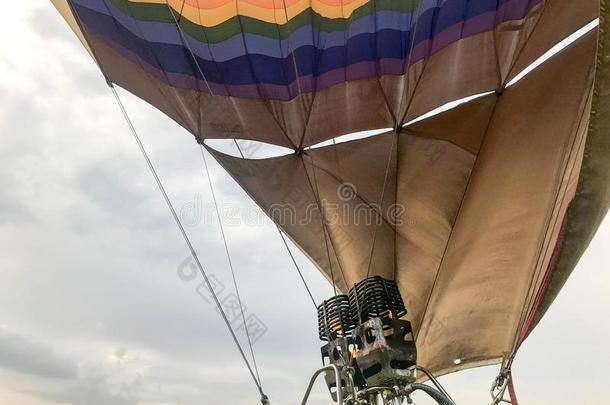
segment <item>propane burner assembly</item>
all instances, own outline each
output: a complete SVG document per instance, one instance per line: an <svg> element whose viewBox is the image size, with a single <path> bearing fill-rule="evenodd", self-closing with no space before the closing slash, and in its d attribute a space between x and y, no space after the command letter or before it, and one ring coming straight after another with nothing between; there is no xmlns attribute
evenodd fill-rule
<svg viewBox="0 0 610 405"><path fill-rule="evenodd" d="M319 336L321 340L327 342L321 349L322 361L325 367L319 371L324 372L327 386L334 401L340 404L367 404L372 405L391 404L401 404L405 398L410 402L409 394L416 389L434 390L432 387L417 384L417 352L411 322L399 319L408 313L395 281L376 276L365 279L354 285L346 295L337 295L323 302L318 308L318 320ZM446 395L435 390L442 398L440 404L454 404Z"/></svg>
<svg viewBox="0 0 610 405"><path fill-rule="evenodd" d="M378 395L389 389L385 394L401 395L400 388L416 382L416 365L417 355L411 323L401 319L407 312L396 282L377 276L365 279L355 285L347 295L337 295L323 302L318 308L319 339L328 342L321 349L323 365L333 365L342 370L341 380L337 381L335 373L326 372L325 379L333 400L337 402L339 389L343 399L354 402L360 398L374 404Z"/></svg>

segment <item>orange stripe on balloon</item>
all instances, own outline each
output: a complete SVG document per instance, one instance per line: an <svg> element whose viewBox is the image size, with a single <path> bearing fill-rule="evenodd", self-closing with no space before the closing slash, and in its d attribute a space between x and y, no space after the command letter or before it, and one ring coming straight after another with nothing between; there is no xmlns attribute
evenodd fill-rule
<svg viewBox="0 0 610 405"><path fill-rule="evenodd" d="M184 0L184 4L194 8L209 9L217 8L229 4L235 4L236 0ZM240 3L247 3L262 8L274 9L284 8L284 4L279 5L272 0L239 0ZM311 3L314 8L316 4L337 7L346 6L360 0L312 0ZM169 3L174 7L179 9L182 8L183 0L128 0L133 3L142 3L165 4ZM300 0L284 0L286 7L292 6L300 2Z"/></svg>
<svg viewBox="0 0 610 405"><path fill-rule="evenodd" d="M326 18L348 18L356 9L372 0L345 0L342 6L340 0L283 0L279 1L267 0L199 0L199 6L196 0L186 0L183 5L183 0L128 0L132 3L149 4L168 4L177 12L181 12L182 16L194 23L208 27L217 25L238 15L237 10L241 16L246 16L270 23L286 24L286 14L289 20L309 8Z"/></svg>

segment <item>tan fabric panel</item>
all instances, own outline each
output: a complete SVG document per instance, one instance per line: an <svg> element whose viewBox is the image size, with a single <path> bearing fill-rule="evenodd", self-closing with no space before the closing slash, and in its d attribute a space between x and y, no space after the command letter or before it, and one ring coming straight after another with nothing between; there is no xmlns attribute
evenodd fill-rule
<svg viewBox="0 0 610 405"><path fill-rule="evenodd" d="M509 73L503 73L504 83L507 83L553 46L569 35L599 16L600 12L599 0L575 1L564 0L549 2L540 12L540 16L535 25L529 28L533 31L525 45L521 44L515 47L522 50L516 54L501 55L501 60L504 60L503 66L512 66ZM504 50L510 46L503 46ZM515 25L514 29L521 28Z"/></svg>
<svg viewBox="0 0 610 405"><path fill-rule="evenodd" d="M413 327L417 330L449 237L475 159L474 155L448 142L414 136L406 131L400 135L398 165L397 204L404 212L401 217L402 221L397 225L396 244L397 266L395 278L401 290L409 312L407 318L413 322Z"/></svg>
<svg viewBox="0 0 610 405"><path fill-rule="evenodd" d="M264 100L244 99L232 97L202 94L200 108L201 130L199 139L231 138L256 140L272 144L293 148L300 137L296 134L288 134L280 127L280 123L271 112L268 102ZM179 94L191 94L196 93L189 90L180 90ZM295 108L295 113L301 110Z"/></svg>
<svg viewBox="0 0 610 405"><path fill-rule="evenodd" d="M548 284L534 318L530 330L538 323L554 300L589 244L608 211L610 207L610 136L608 136L610 124L610 67L607 62L610 58L610 21L607 14L608 1L602 0L600 22L598 33L598 48L595 83L593 91L591 114L589 118L589 126L578 181L576 193L568 211L565 232L555 266L550 274Z"/></svg>
<svg viewBox="0 0 610 405"><path fill-rule="evenodd" d="M409 133L427 138L431 138L448 141L474 154L478 153L484 135L497 99L496 94L491 94L460 105L443 113L421 121L416 122L406 127Z"/></svg>
<svg viewBox="0 0 610 405"><path fill-rule="evenodd" d="M296 99L291 102L283 102L271 100L267 101L272 117L269 118L275 119L294 147L298 147L304 138L306 124L309 120L308 113L311 109L313 101L314 94L309 93L299 95Z"/></svg>
<svg viewBox="0 0 610 405"><path fill-rule="evenodd" d="M370 253L373 252L369 274L381 274L389 278L393 277L395 267L393 206L396 200L396 165L397 143L396 136L393 132L372 138L311 150L301 156L293 155L263 160L245 160L229 156L208 148L215 157L272 219L282 227L285 231L328 277L334 276L337 287L344 291L366 276L369 266ZM333 264L332 272L329 264L318 203L322 206ZM367 170L362 170L362 161L368 161Z"/></svg>
<svg viewBox="0 0 610 405"><path fill-rule="evenodd" d="M94 35L87 35L88 39L98 58L104 62L101 68L104 74L115 83L155 106L182 126L191 131L197 131L198 120L196 115L192 113L187 115L188 110L181 109L179 104L192 103L197 104L197 97L192 93L188 99L180 98L175 90L147 74L143 74L140 66L127 60L113 49L108 47Z"/></svg>
<svg viewBox="0 0 610 405"><path fill-rule="evenodd" d="M530 283L537 278L554 243L552 239L553 226L560 218L566 185L572 180L566 174L574 160L569 158L580 143L575 142L576 134L584 135L581 124L591 86L595 51L595 37L592 33L546 63L515 86L506 90L499 100L480 152L433 289L417 339L423 365L440 374L455 368L450 355L466 364L496 359L511 350L530 291ZM561 86L556 80L561 77Z"/></svg>
<svg viewBox="0 0 610 405"><path fill-rule="evenodd" d="M67 23L72 30L76 35L82 44L89 53L95 61L95 57L80 27L80 26L71 10L68 0L51 0L51 2L55 7Z"/></svg>
<svg viewBox="0 0 610 405"><path fill-rule="evenodd" d="M393 76L389 75L381 77L379 82L395 123L401 122L401 117L409 106L409 101L413 99L413 96L423 72L429 62L428 58L414 63L406 74L401 76ZM429 59L443 58L442 54L456 52L455 49L462 46L468 46L479 41L475 38L468 38L451 45L446 49L441 51ZM435 107L441 105L441 102L435 103ZM394 123L393 127L399 126Z"/></svg>
<svg viewBox="0 0 610 405"><path fill-rule="evenodd" d="M547 287L543 284L547 273L553 271L553 256L556 252L558 240L570 205L575 195L584 153L584 147L586 142L589 119L591 110L592 88L585 100L584 98L580 117L576 117L577 121L573 129L575 134L573 139L567 141L572 143L571 148L564 157L562 164L565 168L557 194L557 199L553 210L551 214L547 232L541 248L542 253L537 263L531 285L525 303L525 309L521 315L517 331L518 335L528 332L522 330L529 327L527 319L531 311L536 311L535 302L536 296L540 290ZM518 338L514 343L515 347L520 343Z"/></svg>
<svg viewBox="0 0 610 405"><path fill-rule="evenodd" d="M330 241L326 240L316 196L309 182L303 161L298 155L291 155L278 158L255 160L245 160L223 154L208 147L208 150L271 219L283 228L286 233L332 282L331 273L338 288L344 289L346 285ZM331 257L329 264L329 253Z"/></svg>
<svg viewBox="0 0 610 405"><path fill-rule="evenodd" d="M310 177L314 183L314 188L318 189L323 203L326 218L334 249L344 271L348 287L366 277L367 272L393 278L395 265L393 204L396 200L396 171L397 137L393 132L370 139L340 144L334 147L315 149L307 152L305 159ZM311 165L312 159L318 169L314 174ZM362 162L367 162L367 169L362 171Z"/></svg>
<svg viewBox="0 0 610 405"><path fill-rule="evenodd" d="M520 21L510 21L499 25L494 31L463 39L442 50L428 59L421 74L411 79L403 95L408 100L402 108L408 108L404 122L407 122L453 100L488 91L499 89L513 77L519 73L551 47L596 17L599 13L598 0L589 0L576 2L568 0L547 0L533 7L527 17ZM397 111L396 116L401 117L405 115L404 110Z"/></svg>
<svg viewBox="0 0 610 405"><path fill-rule="evenodd" d="M404 117L401 123L405 123L449 102L472 95L496 89L499 82L495 53L493 32L487 32L463 39L441 50L426 61L421 73L414 82L407 85L407 91L402 95L407 99L402 102L401 110L396 112L396 117Z"/></svg>
<svg viewBox="0 0 610 405"><path fill-rule="evenodd" d="M389 128L395 128L395 122L386 103L378 77L341 83L323 91L315 92L307 124L307 129L302 141L302 145L313 145L336 136L370 129Z"/></svg>
<svg viewBox="0 0 610 405"><path fill-rule="evenodd" d="M574 15L568 11L571 7L566 0L555 0L551 1L541 2L532 8L528 17L521 21L511 21L504 24L497 32L495 38L497 53L499 80L499 88L506 83L506 78L510 70L514 63L515 59L519 58L523 48L532 41L537 42L550 42L549 48L561 39L573 32L571 21L564 21L564 24L554 25L554 32L540 32L535 30L538 25L543 14L550 14L553 18L557 18L561 15L568 15L574 17ZM537 38L538 35L545 35L545 38ZM533 61L533 59L527 62L526 66Z"/></svg>
<svg viewBox="0 0 610 405"><path fill-rule="evenodd" d="M98 59L103 61L102 70L113 82L155 106L193 134L205 133L208 138L234 138L256 140L293 148L293 144L279 126L267 106L265 101L241 99L222 96L214 96L207 93L173 87L145 72L143 64L125 58L116 50L109 47L95 35L89 34L88 39ZM264 137L257 136L260 132Z"/></svg>

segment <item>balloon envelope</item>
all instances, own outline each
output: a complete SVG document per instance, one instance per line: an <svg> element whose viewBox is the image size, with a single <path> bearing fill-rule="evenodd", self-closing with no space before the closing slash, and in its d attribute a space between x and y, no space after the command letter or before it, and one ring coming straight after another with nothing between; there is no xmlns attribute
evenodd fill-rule
<svg viewBox="0 0 610 405"><path fill-rule="evenodd" d="M209 149L241 186L279 225L328 278L344 291L369 274L395 278L404 296L416 332L420 363L438 374L499 361L515 351L555 297L608 209L610 143L606 134L608 113L606 66L595 63L608 55L605 30L591 31L511 87L508 83L553 45L600 15L602 28L606 22L597 0L281 0L52 0L109 80L151 103L188 130L202 143L206 139L249 139L292 148L295 154L262 160L240 159ZM305 148L350 132L392 127L390 132L364 139L312 149ZM482 95L448 111L409 125L409 121L446 103L477 94Z"/></svg>

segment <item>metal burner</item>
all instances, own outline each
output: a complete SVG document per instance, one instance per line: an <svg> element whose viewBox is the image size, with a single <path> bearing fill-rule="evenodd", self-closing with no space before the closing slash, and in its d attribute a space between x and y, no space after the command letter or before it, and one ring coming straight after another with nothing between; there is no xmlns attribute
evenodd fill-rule
<svg viewBox="0 0 610 405"><path fill-rule="evenodd" d="M349 291L350 311L353 317L352 322L355 324L362 324L372 318L393 319L397 319L407 314L407 311L398 287L395 281L386 279L379 276L375 276L363 280L358 283Z"/></svg>
<svg viewBox="0 0 610 405"><path fill-rule="evenodd" d="M359 350L355 354L355 359L359 369L360 369L368 387L403 385L411 383L416 381L416 364L417 354L410 322L404 320L392 319L372 318L356 328L354 335L354 340Z"/></svg>
<svg viewBox="0 0 610 405"><path fill-rule="evenodd" d="M416 382L416 362L417 356L411 323L401 319L407 311L397 285L394 281L375 276L364 280L354 285L347 295L338 295L322 303L318 308L319 339L329 342L321 348L323 365L336 367L341 373L327 371L324 376L333 399L354 397L357 392L370 392L387 387L402 387ZM342 377L337 382L337 375Z"/></svg>
<svg viewBox="0 0 610 405"><path fill-rule="evenodd" d="M349 337L355 326L352 320L352 316L350 310L350 303L347 295L337 295L318 305L318 320L319 338L324 341L331 341L337 338Z"/></svg>
<svg viewBox="0 0 610 405"><path fill-rule="evenodd" d="M321 348L322 361L324 365L333 365L340 369L352 366L353 361L350 351L351 335L355 326L352 321L352 317L350 310L349 299L347 295L337 295L323 302L318 308L318 317L319 339L329 342ZM325 379L330 393L334 401L337 402L338 396L345 397L346 395L347 382L342 374L341 381L337 381L337 374L333 372L325 372ZM340 395L337 391L341 391Z"/></svg>

